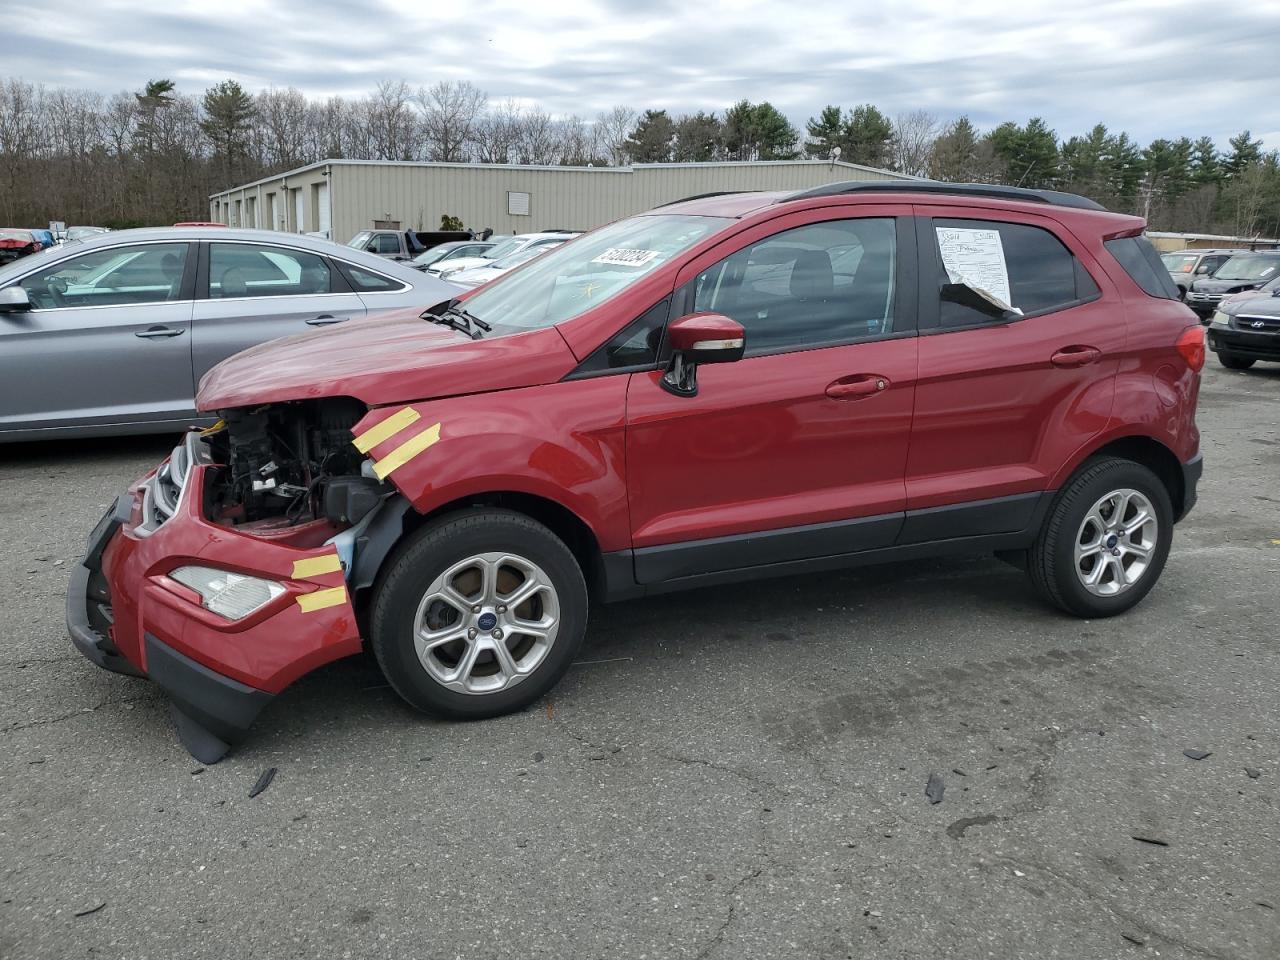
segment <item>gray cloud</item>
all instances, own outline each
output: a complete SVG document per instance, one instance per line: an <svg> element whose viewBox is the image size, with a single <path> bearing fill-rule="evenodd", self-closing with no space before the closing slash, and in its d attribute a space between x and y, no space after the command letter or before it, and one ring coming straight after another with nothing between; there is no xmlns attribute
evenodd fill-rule
<svg viewBox="0 0 1280 960"><path fill-rule="evenodd" d="M673 110L722 109L737 99L770 100L799 124L826 104L874 103L890 114L921 107L948 119L965 113L981 126L1040 115L1064 137L1102 122L1145 142L1156 137L1209 134L1219 141L1246 127L1280 148L1280 105L1260 80L1273 60L1270 41L1280 26L1280 4L1207 8L1190 0L1081 0L1072 5L1031 0L1015 6L977 1L940 14L927 0L872 5L825 0L782 2L585 0L548 5L496 0L468 4L258 0L170 0L163 11L141 14L134 0L7 0L0 8L6 75L110 92L138 88L150 77L170 76L188 93L230 76L251 88L294 85L312 96L362 96L381 79L403 78L415 85L446 79L469 79L497 100L509 97L539 104L552 113L590 116L616 103Z"/></svg>

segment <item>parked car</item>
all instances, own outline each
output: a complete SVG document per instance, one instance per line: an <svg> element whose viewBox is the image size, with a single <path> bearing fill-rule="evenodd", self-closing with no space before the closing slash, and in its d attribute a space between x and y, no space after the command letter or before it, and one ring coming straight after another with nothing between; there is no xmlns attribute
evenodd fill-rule
<svg viewBox="0 0 1280 960"><path fill-rule="evenodd" d="M1256 290L1244 292L1223 298L1213 315L1208 332L1208 346L1217 354L1219 362L1228 369L1243 370L1250 368L1258 361L1280 362L1280 275Z"/></svg>
<svg viewBox="0 0 1280 960"><path fill-rule="evenodd" d="M482 256L498 242L490 240L484 241L475 240L471 241L451 241L440 244L416 256L411 262L414 268L424 271L433 264L443 264L456 259Z"/></svg>
<svg viewBox="0 0 1280 960"><path fill-rule="evenodd" d="M81 241L109 232L107 228L92 226L73 226L67 228L65 238L66 242Z"/></svg>
<svg viewBox="0 0 1280 960"><path fill-rule="evenodd" d="M490 262L505 258L529 247L539 247L548 248L563 243L580 234L572 231L545 231L537 233L521 234L506 239L478 256L470 258L457 258L442 264L430 265L427 272L446 278L451 274L476 267L485 266Z"/></svg>
<svg viewBox="0 0 1280 960"><path fill-rule="evenodd" d="M401 265L322 241L268 231L192 227L119 231L55 248L0 269L0 378L6 401L0 409L0 442L51 437L161 432L179 429L197 419L194 396L201 375L223 358L264 341L408 306L423 308L451 298L459 289Z"/></svg>
<svg viewBox="0 0 1280 960"><path fill-rule="evenodd" d="M411 260L440 243L473 239L471 231L408 231L381 229L360 231L348 242L347 246L394 260Z"/></svg>
<svg viewBox="0 0 1280 960"><path fill-rule="evenodd" d="M537 258L561 245L561 242L541 245L530 245L502 259L488 261L484 265L456 271L447 273L448 281L462 287L473 288L488 283L521 265Z"/></svg>
<svg viewBox="0 0 1280 960"><path fill-rule="evenodd" d="M1213 276L1195 280L1185 298L1187 304L1204 322L1210 318L1223 297L1259 288L1278 275L1280 268L1280 250L1246 252L1234 256L1218 268Z"/></svg>
<svg viewBox="0 0 1280 960"><path fill-rule="evenodd" d="M1162 254L1161 259L1184 299L1194 280L1204 277L1211 277L1218 268L1233 256L1249 251L1233 248L1216 248L1214 249L1188 249Z"/></svg>
<svg viewBox="0 0 1280 960"><path fill-rule="evenodd" d="M0 265L39 252L43 246L32 230L26 229L0 228Z"/></svg>
<svg viewBox="0 0 1280 960"><path fill-rule="evenodd" d="M185 221L175 223L173 227L211 227L222 228L228 226L222 222L206 221Z"/></svg>
<svg viewBox="0 0 1280 960"><path fill-rule="evenodd" d="M203 379L197 405L222 426L186 435L169 459L119 497L95 529L70 585L67 622L76 647L101 667L150 677L172 697L183 741L202 762L216 761L266 703L301 675L369 644L393 688L413 706L448 719L482 719L524 708L548 692L578 656L590 603L747 579L938 554L992 551L1025 567L1045 600L1078 617L1103 618L1126 612L1153 588L1170 550L1174 524L1194 505L1201 466L1195 410L1205 338L1135 217L1111 214L1087 199L1040 190L919 182L833 184L797 193L742 193L692 199L610 224L436 310L269 343L222 362Z"/></svg>
<svg viewBox="0 0 1280 960"><path fill-rule="evenodd" d="M54 247L58 243L53 233L49 229L33 228L30 231L33 236L39 243L42 250Z"/></svg>

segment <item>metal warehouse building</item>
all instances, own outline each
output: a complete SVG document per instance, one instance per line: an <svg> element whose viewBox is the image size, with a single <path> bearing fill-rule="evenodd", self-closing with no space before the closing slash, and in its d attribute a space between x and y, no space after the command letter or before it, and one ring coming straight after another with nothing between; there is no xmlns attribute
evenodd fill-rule
<svg viewBox="0 0 1280 960"><path fill-rule="evenodd" d="M584 167L343 160L324 160L210 196L210 220L230 225L306 233L321 232L340 242L383 221L409 229L438 230L442 215L458 217L470 229L490 227L498 234L555 229L587 229L687 196L717 191L754 190L799 190L835 181L911 179L889 171L836 161L814 160L659 164L639 164L622 167Z"/></svg>

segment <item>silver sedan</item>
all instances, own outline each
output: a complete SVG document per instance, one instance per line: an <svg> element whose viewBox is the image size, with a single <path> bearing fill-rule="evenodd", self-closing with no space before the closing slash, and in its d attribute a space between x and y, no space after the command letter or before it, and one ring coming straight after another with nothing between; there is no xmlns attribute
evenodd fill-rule
<svg viewBox="0 0 1280 960"><path fill-rule="evenodd" d="M37 254L0 269L0 442L59 437L164 432L197 422L193 399L201 376L221 359L262 342L411 306L424 309L455 297L461 289L410 267L320 239L268 231L193 227L116 231Z"/></svg>

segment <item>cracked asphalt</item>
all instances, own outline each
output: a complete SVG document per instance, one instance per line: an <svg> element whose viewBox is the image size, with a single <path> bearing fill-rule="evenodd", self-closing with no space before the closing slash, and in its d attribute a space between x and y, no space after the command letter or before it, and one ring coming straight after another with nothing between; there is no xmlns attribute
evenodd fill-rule
<svg viewBox="0 0 1280 960"><path fill-rule="evenodd" d="M1020 573L988 557L920 563L709 590L597 611L582 659L552 696L520 715L464 726L425 721L401 704L366 657L336 664L300 682L263 713L250 739L222 763L203 769L178 746L162 700L148 684L96 670L65 639L62 605L68 572L109 499L168 450L170 438L0 448L0 608L4 639L0 688L0 953L4 958L758 958L1277 958L1280 948L1280 366L1233 374L1209 360L1199 415L1207 464L1198 508L1179 528L1163 580L1139 608L1116 621L1073 621L1040 605ZM265 768L279 769L269 788L252 800L249 791ZM941 804L924 797L931 772L946 783Z"/></svg>

